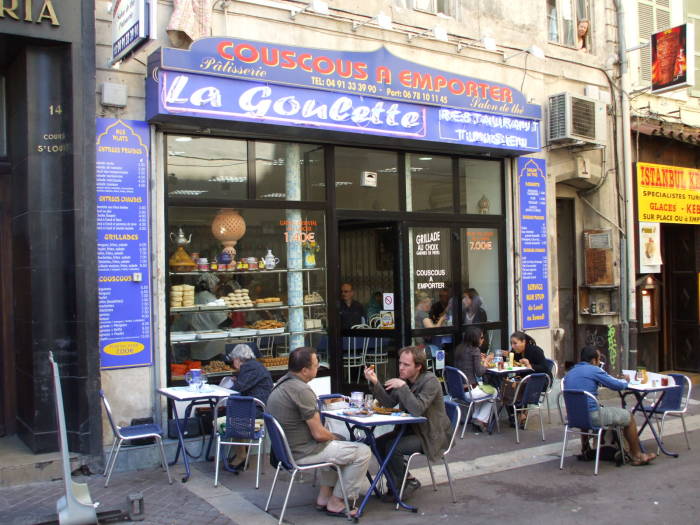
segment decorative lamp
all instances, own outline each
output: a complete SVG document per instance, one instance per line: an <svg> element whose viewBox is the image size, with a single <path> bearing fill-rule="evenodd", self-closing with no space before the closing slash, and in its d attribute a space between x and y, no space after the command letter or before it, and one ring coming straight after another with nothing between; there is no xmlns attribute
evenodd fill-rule
<svg viewBox="0 0 700 525"><path fill-rule="evenodd" d="M246 231L246 224L244 219L236 209L224 208L219 210L212 223L211 227L213 236L220 241L224 248L223 253L230 255L231 259L235 260L236 251L234 247L239 239L243 237Z"/></svg>

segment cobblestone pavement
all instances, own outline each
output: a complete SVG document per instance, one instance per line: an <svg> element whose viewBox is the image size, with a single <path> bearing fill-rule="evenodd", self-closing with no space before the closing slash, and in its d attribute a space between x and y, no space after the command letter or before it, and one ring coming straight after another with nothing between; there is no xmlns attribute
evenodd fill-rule
<svg viewBox="0 0 700 525"><path fill-rule="evenodd" d="M212 506L186 489L175 475L173 485L168 485L166 475L162 470L154 470L117 473L113 474L108 488L104 488L104 478L100 476L92 476L82 479L76 476L75 481L87 481L93 501L100 501L99 511L118 509L127 509L127 495L139 492L143 493L145 520L140 523L164 525L189 525L194 524L227 525L236 523ZM0 489L0 523L4 525L32 524L57 518L55 516L56 501L63 493L63 481L59 480Z"/></svg>

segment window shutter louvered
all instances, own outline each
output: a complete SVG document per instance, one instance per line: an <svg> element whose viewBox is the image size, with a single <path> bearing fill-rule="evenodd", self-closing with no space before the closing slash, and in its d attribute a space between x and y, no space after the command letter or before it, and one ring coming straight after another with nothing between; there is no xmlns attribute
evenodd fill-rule
<svg viewBox="0 0 700 525"><path fill-rule="evenodd" d="M690 23L694 23L695 29L694 53L695 57L695 82L694 86L690 88L690 94L696 97L700 97L700 16L700 0L686 0L686 20Z"/></svg>

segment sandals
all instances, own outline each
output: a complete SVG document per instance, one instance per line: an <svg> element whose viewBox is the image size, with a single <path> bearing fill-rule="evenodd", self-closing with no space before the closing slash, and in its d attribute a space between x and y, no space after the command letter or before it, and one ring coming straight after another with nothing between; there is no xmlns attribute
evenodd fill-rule
<svg viewBox="0 0 700 525"><path fill-rule="evenodd" d="M630 466L640 466L649 465L651 461L653 461L658 456L654 453L647 454L643 454L636 458L632 458L630 462Z"/></svg>
<svg viewBox="0 0 700 525"><path fill-rule="evenodd" d="M320 512L326 512L327 510L326 506L324 505L320 505L317 503L315 503L314 506L315 510L316 510Z"/></svg>

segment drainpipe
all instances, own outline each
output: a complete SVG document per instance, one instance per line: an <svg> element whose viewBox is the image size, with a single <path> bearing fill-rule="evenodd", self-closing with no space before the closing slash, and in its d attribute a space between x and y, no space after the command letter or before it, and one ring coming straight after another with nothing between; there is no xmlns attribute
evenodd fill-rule
<svg viewBox="0 0 700 525"><path fill-rule="evenodd" d="M632 152L630 120L630 103L628 93L630 88L625 36L625 12L623 6L623 0L615 0L618 27L620 78L621 88L620 92L622 143L622 154L618 162L618 173L622 173L624 177L625 197L625 230L626 234L625 245L620 245L621 261L621 296L620 300L623 347L625 350L622 354L622 367L628 369L636 366L637 346L636 300L635 277L636 273L635 262L635 248L633 194Z"/></svg>

